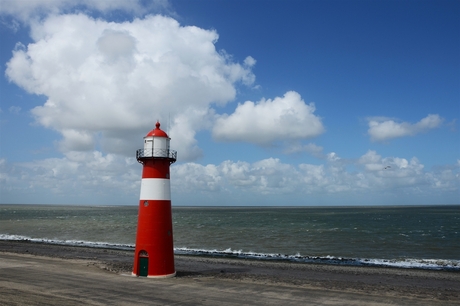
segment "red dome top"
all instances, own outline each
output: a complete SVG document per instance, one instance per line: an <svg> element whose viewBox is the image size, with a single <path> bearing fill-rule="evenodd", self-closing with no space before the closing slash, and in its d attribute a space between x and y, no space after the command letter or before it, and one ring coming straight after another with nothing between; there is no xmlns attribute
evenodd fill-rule
<svg viewBox="0 0 460 306"><path fill-rule="evenodd" d="M154 137L162 137L169 138L167 134L164 131L160 129L160 124L157 120L156 127L156 128L150 131L145 137L153 136Z"/></svg>

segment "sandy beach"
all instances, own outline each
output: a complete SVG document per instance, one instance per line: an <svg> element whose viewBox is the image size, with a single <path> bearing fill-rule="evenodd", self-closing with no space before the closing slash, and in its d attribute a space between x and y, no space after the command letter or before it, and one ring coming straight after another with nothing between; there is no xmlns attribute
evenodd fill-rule
<svg viewBox="0 0 460 306"><path fill-rule="evenodd" d="M352 267L312 264L305 264L221 258L182 256L175 256L177 277L166 279L156 279L132 277L131 272L133 257L133 251L63 246L29 242L0 241L0 305L192 305L414 305L460 305L460 272L370 267Z"/></svg>

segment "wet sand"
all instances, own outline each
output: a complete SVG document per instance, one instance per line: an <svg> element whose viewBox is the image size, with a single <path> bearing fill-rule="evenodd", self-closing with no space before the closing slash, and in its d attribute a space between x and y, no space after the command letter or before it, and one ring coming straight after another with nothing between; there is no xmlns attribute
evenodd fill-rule
<svg viewBox="0 0 460 306"><path fill-rule="evenodd" d="M180 256L175 257L177 277L166 279L155 279L130 276L134 252L116 250L52 245L39 243L0 241L0 305L209 305L431 305L460 305L460 272L370 267L355 267L248 260L241 259Z"/></svg>

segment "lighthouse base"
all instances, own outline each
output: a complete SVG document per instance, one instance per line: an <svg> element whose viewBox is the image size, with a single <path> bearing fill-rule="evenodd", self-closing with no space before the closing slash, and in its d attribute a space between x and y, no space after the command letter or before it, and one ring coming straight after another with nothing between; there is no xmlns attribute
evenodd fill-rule
<svg viewBox="0 0 460 306"><path fill-rule="evenodd" d="M136 277L140 277L155 278L169 278L174 277L176 276L176 272L172 273L173 274L161 275L154 275L140 276L136 274L133 272L132 271L132 276Z"/></svg>

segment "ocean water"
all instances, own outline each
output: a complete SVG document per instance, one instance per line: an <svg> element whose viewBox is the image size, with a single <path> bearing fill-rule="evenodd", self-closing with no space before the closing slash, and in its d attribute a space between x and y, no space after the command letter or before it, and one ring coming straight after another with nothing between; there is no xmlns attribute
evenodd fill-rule
<svg viewBox="0 0 460 306"><path fill-rule="evenodd" d="M445 206L391 207L329 207L325 208L307 207L173 207L173 216L175 253L205 256L224 256L248 258L259 260L276 260L343 265L370 265L428 269L439 269L460 271L460 206ZM30 205L0 205L0 240L29 240L60 244L129 249L134 249L137 220L137 206L58 206Z"/></svg>

